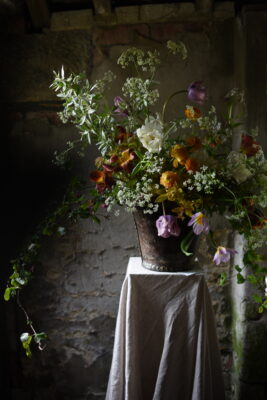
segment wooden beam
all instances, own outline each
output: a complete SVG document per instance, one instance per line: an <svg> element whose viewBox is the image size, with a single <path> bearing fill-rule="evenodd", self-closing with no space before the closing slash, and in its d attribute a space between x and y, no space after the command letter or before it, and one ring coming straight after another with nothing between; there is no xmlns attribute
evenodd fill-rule
<svg viewBox="0 0 267 400"><path fill-rule="evenodd" d="M41 29L50 26L50 14L47 0L26 0L27 5L31 18L33 26L37 29Z"/></svg>
<svg viewBox="0 0 267 400"><path fill-rule="evenodd" d="M196 9L200 11L209 12L213 11L212 10L214 1L212 0L195 0L196 5Z"/></svg>
<svg viewBox="0 0 267 400"><path fill-rule="evenodd" d="M111 0L93 0L93 4L96 16L97 15L107 15L111 13Z"/></svg>

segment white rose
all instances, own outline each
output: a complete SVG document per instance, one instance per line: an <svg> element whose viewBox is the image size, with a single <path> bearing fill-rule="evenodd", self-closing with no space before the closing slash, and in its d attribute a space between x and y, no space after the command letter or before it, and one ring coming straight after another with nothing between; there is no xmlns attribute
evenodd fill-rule
<svg viewBox="0 0 267 400"><path fill-rule="evenodd" d="M245 165L239 164L241 165L239 165L232 169L231 175L236 181L239 184L245 181L250 177L252 176L252 174L249 169L247 169Z"/></svg>
<svg viewBox="0 0 267 400"><path fill-rule="evenodd" d="M252 175L251 171L247 168L245 163L246 163L247 156L243 154L235 151L232 151L229 155L227 159L227 163L228 175L229 175L235 179L238 184L242 183L252 176Z"/></svg>
<svg viewBox="0 0 267 400"><path fill-rule="evenodd" d="M159 118L155 118L152 116L150 116L145 120L145 124L140 128L136 131L138 137L143 146L150 152L153 153L158 153L160 152L162 148L163 136L163 127L162 123Z"/></svg>

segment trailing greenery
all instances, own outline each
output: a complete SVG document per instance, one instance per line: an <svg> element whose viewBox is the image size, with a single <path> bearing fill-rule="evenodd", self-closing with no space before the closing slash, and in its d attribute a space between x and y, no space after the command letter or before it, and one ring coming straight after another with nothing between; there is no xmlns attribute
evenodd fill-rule
<svg viewBox="0 0 267 400"><path fill-rule="evenodd" d="M45 237L55 236L59 237L64 236L66 232L66 227L70 222L74 223L83 218L89 218L98 223L100 222L100 216L95 214L100 202L96 201L97 195L94 189L88 188L88 184L76 178L73 178L67 188L62 200L47 216L39 225L35 230L35 233L28 239L28 243L15 259L11 260L11 265L12 273L9 278L7 284L4 294L4 299L7 301L15 297L18 305L23 312L26 318L26 322L33 334L26 332L22 333L20 337L22 344L27 356L31 357L31 345L34 341L42 351L45 347L44 342L47 337L46 333L42 332L36 332L27 312L21 303L20 298L20 292L33 278L35 269L39 266L39 255L41 248L41 244ZM91 196L94 196L95 200L94 204L87 199Z"/></svg>
<svg viewBox="0 0 267 400"><path fill-rule="evenodd" d="M59 114L63 123L71 122L78 129L80 136L78 140L67 142L65 151L55 154L57 165L65 165L71 151L76 151L80 155L90 154L91 144L95 143L100 153L95 162L95 170L90 172L90 180L96 186L91 190L77 179L72 182L60 206L45 219L20 255L12 261L12 271L4 296L7 301L15 295L25 314L32 333L22 333L21 340L28 356L31 354L30 345L34 339L41 350L45 334L36 332L26 312L19 302L19 294L32 278L34 269L38 262L38 254L43 236L65 235L65 227L61 222L76 221L80 218L90 218L99 223L99 211L102 207L110 211L118 205L131 212L141 207L143 212L152 214L162 208L162 214L156 222L158 235L166 238L181 235L180 222L189 216L192 230L181 246L183 253L189 256L188 247L194 235L208 234L214 251L213 261L217 265L229 262L238 251L226 248L215 241L209 223L214 212L224 215L234 231L244 236L245 246L243 265L234 267L238 284L248 282L257 289L252 299L258 303L260 313L267 307L265 277L267 273L266 258L259 250L267 241L267 221L263 211L267 204L267 163L260 145L256 140L256 130L242 134L240 148L236 150L231 149L235 128L242 126L242 118L234 118L234 107L244 101L243 93L234 88L225 96L226 112L224 117L219 116L213 104L205 115L190 103L202 104L207 101L207 89L202 81L193 81L187 88L175 89L164 102L161 112L154 112L160 96L160 83L156 79L157 68L160 63L160 55L158 51L131 48L124 51L117 61L122 68L131 68L134 72L133 76L128 76L111 104L107 102L105 95L115 77L109 70L101 79L92 84L83 73L66 76L63 67L60 72L54 72L54 80L51 86L63 102L63 110ZM166 110L174 96L185 95L188 102L174 120L166 120ZM188 57L184 43L168 41L167 47L170 52L184 60ZM165 213L165 201L172 204L171 215ZM229 277L224 272L220 279L220 284L224 284Z"/></svg>

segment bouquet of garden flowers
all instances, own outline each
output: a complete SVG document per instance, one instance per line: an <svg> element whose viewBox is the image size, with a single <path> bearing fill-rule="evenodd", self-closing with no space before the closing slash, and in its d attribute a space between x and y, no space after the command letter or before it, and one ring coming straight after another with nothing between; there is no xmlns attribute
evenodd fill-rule
<svg viewBox="0 0 267 400"><path fill-rule="evenodd" d="M63 101L63 110L60 114L63 123L69 121L79 128L80 139L75 142L69 142L67 150L63 154L57 154L57 162L64 162L64 156L76 146L83 155L93 140L101 153L95 161L95 169L90 174L90 180L95 183L88 205L91 214L95 216L98 206L105 207L109 211L116 205L122 206L131 211L141 208L144 213L152 214L160 210L162 215L156 221L158 235L166 238L172 235L179 236L181 230L179 223L186 218L195 235L205 234L210 236L214 247L214 262L218 264L228 262L236 250L214 243L209 221L213 213L223 214L234 230L244 235L246 246L243 264L251 269L247 276L242 275L242 267L236 266L238 280L241 284L246 279L257 286L263 288L266 269L263 265L264 256L257 250L265 243L267 235L267 221L262 211L267 204L267 164L261 147L256 139L257 131L240 133L240 146L237 150L232 150L232 139L234 130L241 124L233 117L235 104L243 101L243 93L233 88L226 96L227 116L222 120L213 105L205 116L199 108L207 100L207 90L203 82L196 81L188 85L188 88L174 92L166 100L160 112L152 111L159 98L158 83L155 79L156 70L160 62L159 51L145 51L134 47L123 52L117 62L123 68L134 67L135 76L128 77L111 105L106 104L104 94L110 83L115 77L111 72L107 72L102 79L91 85L84 74L65 76L63 68L60 73L56 73L52 86ZM173 120L166 120L166 110L171 99L178 94L186 95L188 103L185 107L182 115ZM168 41L167 47L172 53L186 60L187 52L184 43ZM262 310L267 304L264 297L255 296ZM165 202L172 205L171 212L165 213Z"/></svg>

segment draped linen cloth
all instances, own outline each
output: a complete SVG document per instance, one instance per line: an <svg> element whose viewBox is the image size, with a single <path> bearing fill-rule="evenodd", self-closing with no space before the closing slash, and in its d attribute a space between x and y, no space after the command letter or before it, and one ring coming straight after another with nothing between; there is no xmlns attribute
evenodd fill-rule
<svg viewBox="0 0 267 400"><path fill-rule="evenodd" d="M224 400L224 392L220 356L218 347L214 317L208 290L203 274L195 272L165 273L146 270L141 265L141 257L132 257L129 262L127 274L122 287L116 327L113 356L106 396L106 400Z"/></svg>

